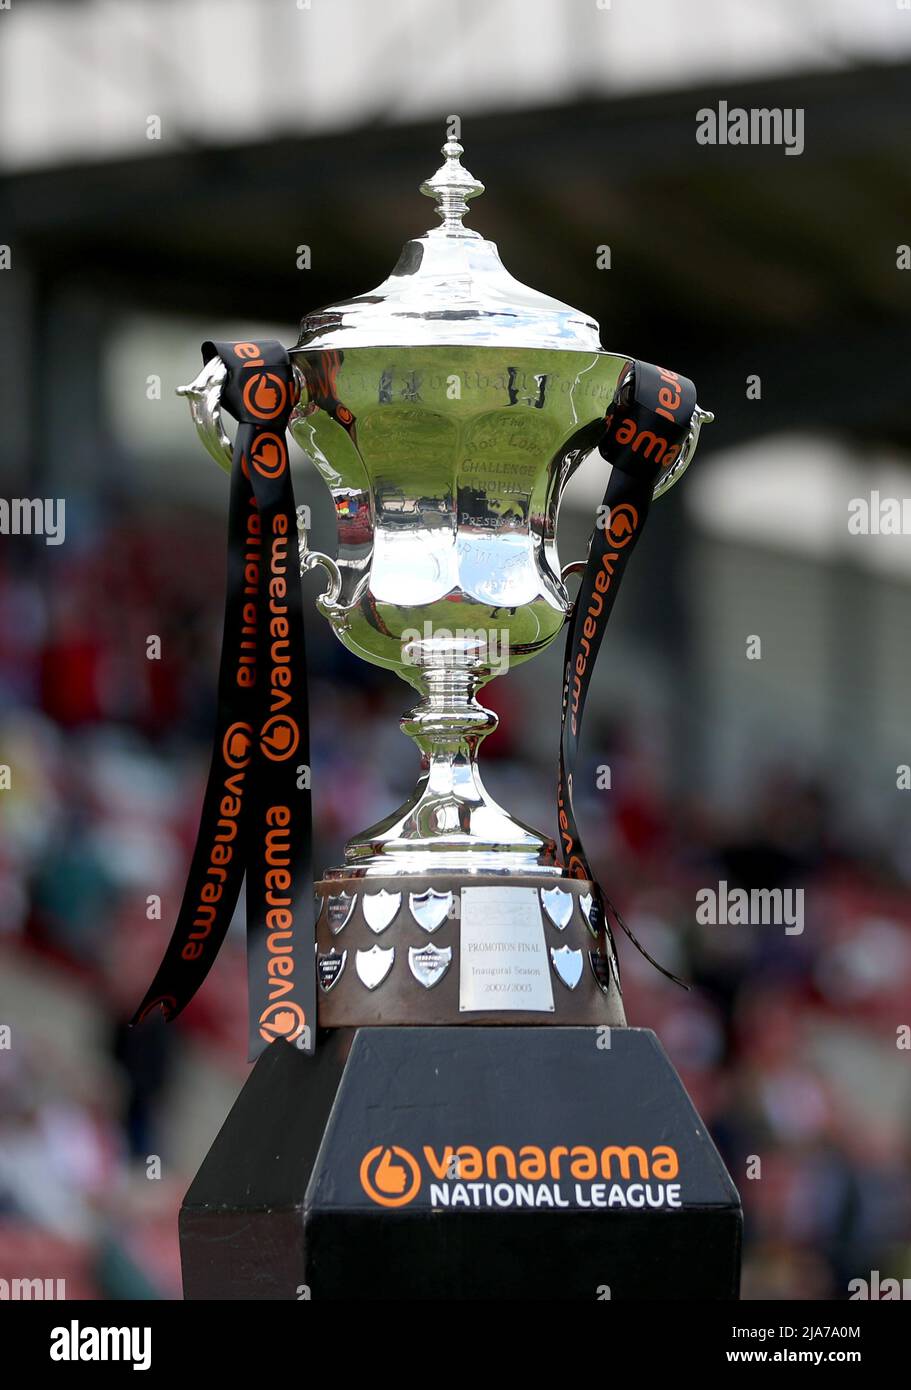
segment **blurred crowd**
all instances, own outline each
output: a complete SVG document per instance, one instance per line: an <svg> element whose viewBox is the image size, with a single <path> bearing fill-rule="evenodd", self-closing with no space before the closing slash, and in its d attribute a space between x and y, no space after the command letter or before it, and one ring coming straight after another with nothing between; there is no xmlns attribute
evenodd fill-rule
<svg viewBox="0 0 911 1390"><path fill-rule="evenodd" d="M243 923L238 917L206 986L174 1026L125 1027L157 964L180 901L208 766L223 593L223 531L215 518L147 518L88 533L36 561L26 544L0 549L0 762L12 771L0 798L0 1025L10 1030L0 1057L0 1277L65 1277L69 1297L179 1297L175 1210L246 1070ZM688 993L663 978L619 936L629 1021L656 1029L741 1189L745 1211L744 1297L844 1299L853 1278L911 1276L911 1059L899 1031L911 1023L911 911L904 865L862 847L841 807L836 817L827 787L780 767L759 766L734 813L676 785L636 722L599 713L596 686L589 714L590 791L577 800L587 845L612 899L653 956L692 984ZM415 753L396 725L409 693L394 677L353 660L315 618L308 628L317 867L338 861L345 838L392 809L415 780ZM487 692L505 721L483 753L491 790L532 824L553 830L554 747L545 746L507 680ZM801 934L778 926L698 925L696 893L723 881L732 887L803 888L806 920ZM612 790L597 790L595 762L612 767Z"/></svg>

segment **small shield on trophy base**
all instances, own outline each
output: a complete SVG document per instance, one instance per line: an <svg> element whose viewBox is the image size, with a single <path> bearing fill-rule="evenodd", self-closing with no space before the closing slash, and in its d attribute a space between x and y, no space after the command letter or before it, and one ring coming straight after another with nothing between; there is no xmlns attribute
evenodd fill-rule
<svg viewBox="0 0 911 1390"><path fill-rule="evenodd" d="M579 896L579 903L582 910L584 920L593 936L597 937L600 929L602 916L600 904L598 900L594 895L587 893Z"/></svg>
<svg viewBox="0 0 911 1390"><path fill-rule="evenodd" d="M571 990L576 988L582 976L583 970L583 952L565 945L559 948L550 947L550 953L555 972L563 984Z"/></svg>
<svg viewBox="0 0 911 1390"><path fill-rule="evenodd" d="M364 893L362 906L364 917L368 927L378 935L389 927L397 915L401 906L402 893L390 893L384 888L374 894Z"/></svg>
<svg viewBox="0 0 911 1390"><path fill-rule="evenodd" d="M383 948L376 944L368 950L357 950L355 963L357 975L368 990L374 990L386 979L392 967L395 953L394 947Z"/></svg>
<svg viewBox="0 0 911 1390"><path fill-rule="evenodd" d="M442 979L450 965L452 957L452 947L438 948L431 943L421 947L410 947L408 955L409 967L416 980L426 988L432 988Z"/></svg>
<svg viewBox="0 0 911 1390"><path fill-rule="evenodd" d="M343 892L337 895L330 895L327 900L327 918L330 929L333 934L339 934L347 924L350 919L354 909L357 895Z"/></svg>
<svg viewBox="0 0 911 1390"><path fill-rule="evenodd" d="M327 953L318 955L317 975L320 988L327 994L337 982L345 967L347 960L347 950L343 950L340 954L334 947Z"/></svg>
<svg viewBox="0 0 911 1390"><path fill-rule="evenodd" d="M596 951L589 951L589 958L593 974L600 989L605 993L609 992L611 977L611 967L608 958Z"/></svg>
<svg viewBox="0 0 911 1390"><path fill-rule="evenodd" d="M574 902L572 893L568 890L558 887L548 889L540 889L540 897L547 917L558 930L563 931L572 919Z"/></svg>
<svg viewBox="0 0 911 1390"><path fill-rule="evenodd" d="M412 915L419 926L428 933L436 931L447 919L452 914L453 900L453 892L440 892L428 887L423 893L409 893L409 905Z"/></svg>
<svg viewBox="0 0 911 1390"><path fill-rule="evenodd" d="M618 992L622 996L623 992L620 978L619 963L616 950L612 941L609 936L608 943L610 966Z"/></svg>

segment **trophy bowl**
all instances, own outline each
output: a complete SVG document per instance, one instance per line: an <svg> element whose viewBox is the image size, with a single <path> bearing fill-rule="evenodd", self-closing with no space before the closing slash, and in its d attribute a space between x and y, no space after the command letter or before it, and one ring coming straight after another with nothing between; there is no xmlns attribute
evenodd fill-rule
<svg viewBox="0 0 911 1390"><path fill-rule="evenodd" d="M363 874L445 870L560 873L553 840L511 818L484 790L476 761L477 744L496 726L496 717L478 703L477 694L488 681L545 649L563 629L572 604L561 575L555 538L560 496L569 477L592 447L592 436L613 396L625 360L604 353L441 344L429 347L298 348L293 356L303 379L302 398L291 424L292 435L317 466L333 494L338 520L337 582L319 606L343 644L365 660L393 670L417 690L421 701L401 722L421 750L421 778L413 796L386 820L348 842L345 871ZM305 551L305 565L323 562Z"/></svg>

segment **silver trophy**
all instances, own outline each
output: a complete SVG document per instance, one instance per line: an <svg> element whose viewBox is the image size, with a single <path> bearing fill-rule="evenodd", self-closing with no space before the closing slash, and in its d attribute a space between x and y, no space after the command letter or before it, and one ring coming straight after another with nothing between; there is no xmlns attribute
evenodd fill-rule
<svg viewBox="0 0 911 1390"><path fill-rule="evenodd" d="M434 200L441 224L406 244L391 275L374 290L306 315L292 357L302 396L290 423L293 437L321 474L335 502L338 528L337 558L312 550L300 526L301 573L321 565L330 580L317 605L343 644L365 660L396 672L420 697L400 723L421 751L417 787L400 808L347 842L343 865L324 872L317 929L321 1024L541 1022L546 1014L566 1023L624 1022L614 948L593 910L593 885L565 876L553 839L509 814L485 790L477 763L478 746L498 720L477 698L487 681L544 650L561 632L573 605L565 581L581 562L561 566L555 538L563 488L593 446L629 358L602 350L595 320L517 281L505 270L495 245L463 224L469 201L485 189L461 164L462 146L449 139L443 164L420 190ZM229 470L232 447L218 411L225 366L215 357L185 392L205 447ZM696 408L682 450L659 474L653 494L659 497L684 473L710 414Z"/></svg>

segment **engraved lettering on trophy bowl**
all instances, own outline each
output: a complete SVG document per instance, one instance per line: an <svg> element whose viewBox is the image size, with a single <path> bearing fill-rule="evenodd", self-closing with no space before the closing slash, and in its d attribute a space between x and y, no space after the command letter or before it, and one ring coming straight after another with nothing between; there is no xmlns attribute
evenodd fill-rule
<svg viewBox="0 0 911 1390"><path fill-rule="evenodd" d="M398 914L402 901L402 893L390 893L384 888L374 894L364 893L362 906L365 920L368 926L374 933L379 934L388 928Z"/></svg>
<svg viewBox="0 0 911 1390"><path fill-rule="evenodd" d="M367 950L357 949L355 961L357 975L368 990L374 990L386 979L392 967L395 953L394 947L383 948L377 944Z"/></svg>
<svg viewBox="0 0 911 1390"><path fill-rule="evenodd" d="M424 893L409 893L409 905L412 915L419 926L428 933L436 931L451 914L454 900L452 892L439 892L429 887Z"/></svg>
<svg viewBox="0 0 911 1390"><path fill-rule="evenodd" d="M409 967L416 980L426 988L432 988L442 979L449 967L452 957L452 947L439 948L429 943L422 947L410 947L408 953Z"/></svg>
<svg viewBox="0 0 911 1390"><path fill-rule="evenodd" d="M535 888L522 886L466 887L461 890L460 935L460 987L459 1006L461 1012L510 1011L554 1012L554 1001L539 898Z"/></svg>

